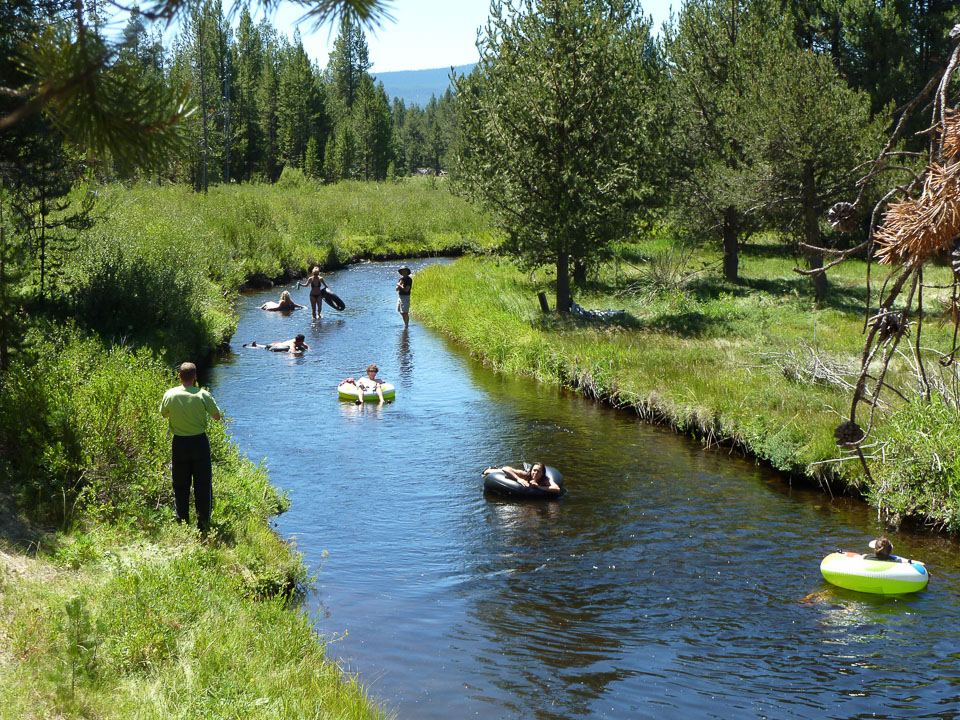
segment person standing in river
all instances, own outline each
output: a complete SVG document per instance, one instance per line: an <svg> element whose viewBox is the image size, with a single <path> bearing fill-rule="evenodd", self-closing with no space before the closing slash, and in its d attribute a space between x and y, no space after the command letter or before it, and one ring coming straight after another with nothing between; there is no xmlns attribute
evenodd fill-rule
<svg viewBox="0 0 960 720"><path fill-rule="evenodd" d="M172 436L172 477L176 515L180 522L189 523L189 503L191 483L193 487L198 526L202 533L209 529L213 501L212 484L212 466L209 442L205 432L208 415L219 421L221 417L221 412L211 394L196 384L197 372L195 363L185 362L180 365L178 375L181 385L169 390L164 394L160 407L162 417L167 418Z"/></svg>
<svg viewBox="0 0 960 720"><path fill-rule="evenodd" d="M323 296L328 287L325 281L321 275L319 267L314 267L311 276L303 283L298 282L298 287L310 287L310 296L311 308L314 319L322 317Z"/></svg>
<svg viewBox="0 0 960 720"><path fill-rule="evenodd" d="M396 288L398 296L397 310L403 318L405 327L409 325L409 318L410 298L413 280L410 269L405 267L398 270L402 277L397 283Z"/></svg>

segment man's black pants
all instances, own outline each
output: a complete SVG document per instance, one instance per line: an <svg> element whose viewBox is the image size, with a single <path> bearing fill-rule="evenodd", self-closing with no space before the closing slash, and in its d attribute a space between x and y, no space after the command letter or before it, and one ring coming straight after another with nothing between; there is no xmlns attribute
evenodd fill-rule
<svg viewBox="0 0 960 720"><path fill-rule="evenodd" d="M206 530L209 526L213 499L211 457L209 442L205 434L189 436L173 436L172 447L172 475L176 514L180 521L189 523L189 501L191 484L193 485L195 504L199 529Z"/></svg>

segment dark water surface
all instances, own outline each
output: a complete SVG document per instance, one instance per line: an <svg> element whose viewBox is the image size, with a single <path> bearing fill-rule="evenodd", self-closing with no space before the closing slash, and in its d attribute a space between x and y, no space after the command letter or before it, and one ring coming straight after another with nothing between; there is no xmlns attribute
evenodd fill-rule
<svg viewBox="0 0 960 720"><path fill-rule="evenodd" d="M348 307L312 324L308 309L285 316L255 309L266 299L277 299L282 288L242 298L234 354L212 370L212 388L243 451L268 465L274 484L291 491L292 508L278 519L280 533L293 538L318 576L316 595L307 603L331 656L359 676L372 695L401 718L953 718L960 714L960 580L956 543L923 535L894 534L895 552L925 559L933 577L927 592L895 599L832 589L817 569L823 556L838 547L866 551L866 541L883 530L865 504L791 489L779 475L553 388L494 374L415 320L405 332L395 306L396 264L365 264L325 276ZM563 471L569 494L559 502L515 503L484 499L479 472L488 465L541 458ZM361 409L338 401L334 387L346 376L359 376L370 361L397 387L397 403ZM301 358L239 348L241 342L288 339L302 331L313 349ZM293 296L308 305L305 289Z"/></svg>

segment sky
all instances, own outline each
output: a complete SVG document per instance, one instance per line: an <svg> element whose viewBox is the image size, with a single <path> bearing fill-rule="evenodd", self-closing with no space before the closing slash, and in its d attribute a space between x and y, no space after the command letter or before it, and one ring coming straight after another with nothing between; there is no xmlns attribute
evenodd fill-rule
<svg viewBox="0 0 960 720"><path fill-rule="evenodd" d="M479 60L475 44L478 29L485 25L491 0L388 0L387 11L393 19L383 21L379 28L366 31L372 73L447 67L473 63ZM324 68L337 31L328 25L314 31L309 20L299 26L307 54ZM272 17L272 24L287 37L292 36L303 9L285 3ZM668 17L671 5L678 9L682 0L641 0L644 12L653 16L655 32Z"/></svg>

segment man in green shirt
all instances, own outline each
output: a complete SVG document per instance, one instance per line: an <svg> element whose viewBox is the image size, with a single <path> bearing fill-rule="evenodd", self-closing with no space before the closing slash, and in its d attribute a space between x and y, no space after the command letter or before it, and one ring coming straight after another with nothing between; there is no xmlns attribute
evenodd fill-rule
<svg viewBox="0 0 960 720"><path fill-rule="evenodd" d="M199 529L204 532L208 529L212 508L212 473L210 447L205 431L208 414L218 421L221 417L220 410L210 393L196 385L197 370L195 364L186 361L179 366L179 378L182 386L170 389L164 394L160 407L161 416L168 419L172 438L172 475L176 514L180 521L189 523L189 500L191 483L194 489L194 497Z"/></svg>

